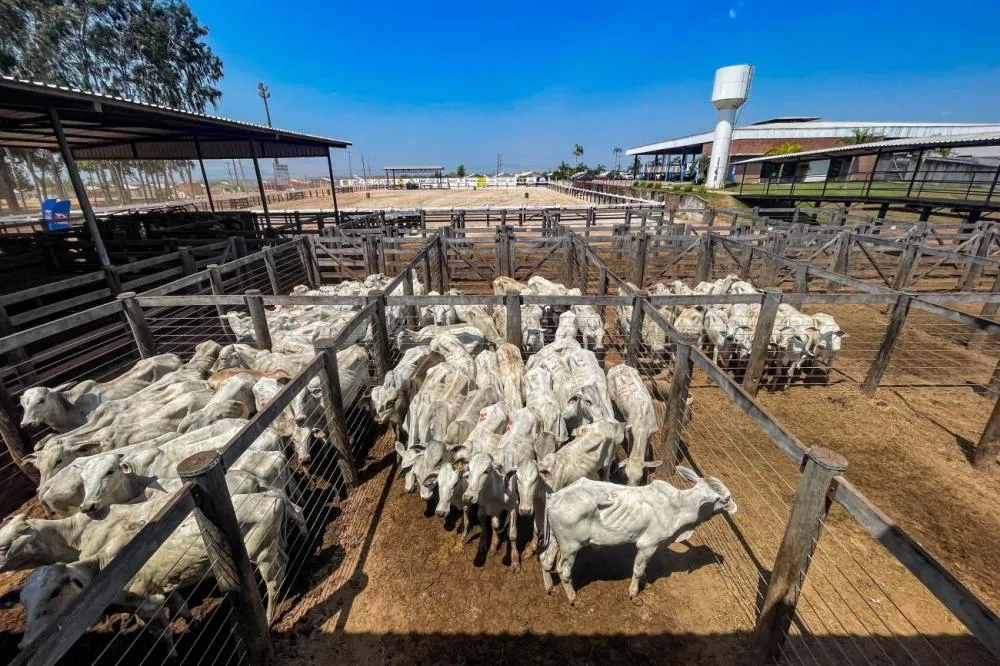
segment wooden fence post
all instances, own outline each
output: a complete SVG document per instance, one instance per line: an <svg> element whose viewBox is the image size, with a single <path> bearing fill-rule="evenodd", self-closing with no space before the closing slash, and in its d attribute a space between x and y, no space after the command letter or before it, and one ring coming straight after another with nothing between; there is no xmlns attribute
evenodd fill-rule
<svg viewBox="0 0 1000 666"><path fill-rule="evenodd" d="M870 396L874 394L886 371L893 349L897 343L911 305L912 295L907 293L903 293L898 295L890 314L890 319L885 334L875 357L870 366L861 389L865 395Z"/></svg>
<svg viewBox="0 0 1000 666"><path fill-rule="evenodd" d="M520 294L507 293L504 298L506 313L506 329L505 334L506 340L520 350L523 344L521 321L521 298Z"/></svg>
<svg viewBox="0 0 1000 666"><path fill-rule="evenodd" d="M245 292L244 298L250 314L254 331L257 348L270 351L272 348L272 343L260 289L250 289Z"/></svg>
<svg viewBox="0 0 1000 666"><path fill-rule="evenodd" d="M778 282L777 275L782 263L781 259L784 255L787 244L787 235L776 231L769 234L768 252L771 253L765 257L761 279L761 286L770 287L776 286Z"/></svg>
<svg viewBox="0 0 1000 666"><path fill-rule="evenodd" d="M901 254L892 287L896 291L901 291L905 290L913 271L914 266L919 250L919 245L915 243L907 243L904 250Z"/></svg>
<svg viewBox="0 0 1000 666"><path fill-rule="evenodd" d="M323 354L325 359L324 404L326 408L324 416L326 421L328 438L339 458L338 463L341 473L349 485L356 486L359 482L359 477L351 449L351 442L346 423L345 409L339 375L339 368L334 339L322 339L313 341L314 352Z"/></svg>
<svg viewBox="0 0 1000 666"><path fill-rule="evenodd" d="M225 295L225 291L224 284L218 264L209 264L207 268L209 275L210 284L213 295ZM221 319L225 320L226 311L223 305L216 305L217 314Z"/></svg>
<svg viewBox="0 0 1000 666"><path fill-rule="evenodd" d="M32 482L37 485L39 481L38 470L31 466L24 465L23 457L32 451L30 440L21 429L14 401L5 383L0 378L0 434L3 438L13 461Z"/></svg>
<svg viewBox="0 0 1000 666"><path fill-rule="evenodd" d="M646 233L643 231L636 234L633 238L633 253L630 259L633 268L631 281L640 289L644 288L647 258L647 250L648 238Z"/></svg>
<svg viewBox="0 0 1000 666"><path fill-rule="evenodd" d="M986 221L981 221L979 225L981 236L979 240L973 256L977 258L984 258L988 257L989 251L993 244L994 240L994 232L992 229L992 222ZM976 286L982 274L983 266L981 263L967 262L968 267L959 287L963 291L975 291Z"/></svg>
<svg viewBox="0 0 1000 666"><path fill-rule="evenodd" d="M193 274L197 271L196 262L193 256L191 246L180 246L178 249L179 260L182 268L182 271L185 276Z"/></svg>
<svg viewBox="0 0 1000 666"><path fill-rule="evenodd" d="M320 286L314 280L314 275L309 264L305 237L301 236L295 240L297 254L301 265L304 278L309 287L314 288Z"/></svg>
<svg viewBox="0 0 1000 666"><path fill-rule="evenodd" d="M17 366L15 374L19 379L22 386L34 384L37 380L37 376L34 366L27 352L22 346L12 350L7 355L9 366ZM5 307L0 302L0 337L3 337L13 332L13 327L7 314Z"/></svg>
<svg viewBox="0 0 1000 666"><path fill-rule="evenodd" d="M319 264L317 253L316 244L318 241L316 237L308 236L305 239L305 246L304 251L305 255L305 259L308 263L308 273L310 274L312 283L317 287L322 285L322 275Z"/></svg>
<svg viewBox="0 0 1000 666"><path fill-rule="evenodd" d="M633 298L632 312L631 316L629 334L626 350L626 363L631 366L637 367L638 353L642 335L642 327L645 314L643 308L643 300L647 295L646 291L640 290Z"/></svg>
<svg viewBox="0 0 1000 666"><path fill-rule="evenodd" d="M743 381L743 387L752 397L757 394L767 358L771 336L779 306L782 299L782 292L772 289L767 289L759 312L746 371Z"/></svg>
<svg viewBox="0 0 1000 666"><path fill-rule="evenodd" d="M447 291L450 280L447 274L448 272L447 252L448 244L448 231L445 227L440 230L438 259L439 263L439 293L443 294Z"/></svg>
<svg viewBox="0 0 1000 666"><path fill-rule="evenodd" d="M411 328L419 328L419 311L416 305L410 305L405 308L405 317L406 325ZM403 296L413 296L414 290L414 277L412 268L406 268L403 281Z"/></svg>
<svg viewBox="0 0 1000 666"><path fill-rule="evenodd" d="M714 258L714 239L710 234L706 234L700 239L696 268L696 279L699 281L710 281L713 270Z"/></svg>
<svg viewBox="0 0 1000 666"><path fill-rule="evenodd" d="M840 454L822 447L812 447L806 454L799 486L769 580L763 606L754 630L754 647L759 656L769 662L779 655L795 613L796 605L831 503L829 493L834 477L847 469L847 461Z"/></svg>
<svg viewBox="0 0 1000 666"><path fill-rule="evenodd" d="M148 358L156 354L156 345L147 323L142 309L136 300L136 292L125 292L118 295L117 299L121 301L125 317L132 332L141 357Z"/></svg>
<svg viewBox="0 0 1000 666"><path fill-rule="evenodd" d="M809 264L805 262L800 262L796 264L795 277L795 289L796 293L808 293L808 272Z"/></svg>
<svg viewBox="0 0 1000 666"><path fill-rule="evenodd" d="M389 352L389 339L386 322L385 301L385 292L378 292L367 298L370 303L373 299L375 303L374 314L374 325L375 364L378 383L382 382L386 374L391 368Z"/></svg>
<svg viewBox="0 0 1000 666"><path fill-rule="evenodd" d="M265 266L272 292L272 295L281 295L282 291L273 253L273 248L268 246L263 249L263 254Z"/></svg>
<svg viewBox="0 0 1000 666"><path fill-rule="evenodd" d="M237 518L227 486L221 458L216 450L194 453L177 465L177 473L182 480L194 482L192 493L197 507L194 512L215 577L221 590L230 595L236 615L237 632L247 652L247 662L254 664L268 664L273 658L268 622L251 563L247 553Z"/></svg>
<svg viewBox="0 0 1000 666"><path fill-rule="evenodd" d="M430 248L426 246L423 252L422 267L424 294L432 290L430 260Z"/></svg>
<svg viewBox="0 0 1000 666"><path fill-rule="evenodd" d="M562 282L565 286L571 283L573 273L571 264L572 250L572 241L569 235L563 235L561 240L562 246Z"/></svg>
<svg viewBox="0 0 1000 666"><path fill-rule="evenodd" d="M586 252L582 246L576 246L577 263L579 268L579 275L578 286L580 289L582 294L587 294L588 288L588 260Z"/></svg>
<svg viewBox="0 0 1000 666"><path fill-rule="evenodd" d="M679 457L679 452L682 433L686 422L687 406L692 373L691 344L679 341L676 344L675 362L673 367L665 421L666 432L663 461L672 468L676 467Z"/></svg>
<svg viewBox="0 0 1000 666"><path fill-rule="evenodd" d="M833 272L846 274L847 259L847 255L852 238L849 232L841 232L838 237L836 248L831 258L829 269ZM826 291L836 291L836 286L832 281L827 281L825 287Z"/></svg>

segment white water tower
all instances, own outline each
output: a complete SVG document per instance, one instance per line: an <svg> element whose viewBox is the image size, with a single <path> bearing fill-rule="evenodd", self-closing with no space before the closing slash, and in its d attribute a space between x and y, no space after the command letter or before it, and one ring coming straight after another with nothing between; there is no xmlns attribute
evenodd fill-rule
<svg viewBox="0 0 1000 666"><path fill-rule="evenodd" d="M725 186L727 176L733 127L738 109L744 104L748 96L753 73L753 65L734 65L720 68L716 71L711 102L718 110L718 119L714 132L713 143L706 183L708 188L718 189Z"/></svg>

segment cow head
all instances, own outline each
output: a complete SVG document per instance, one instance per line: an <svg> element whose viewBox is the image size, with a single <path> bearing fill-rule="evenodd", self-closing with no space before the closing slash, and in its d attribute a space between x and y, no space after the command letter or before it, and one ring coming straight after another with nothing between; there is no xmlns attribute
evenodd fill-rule
<svg viewBox="0 0 1000 666"><path fill-rule="evenodd" d="M20 401L23 411L22 426L36 426L51 421L51 411L57 408L57 394L50 389L43 387L35 387L25 390L21 396Z"/></svg>
<svg viewBox="0 0 1000 666"><path fill-rule="evenodd" d="M517 464L515 471L516 490L518 497L518 513L522 516L527 516L532 514L534 510L534 499L537 493L539 476L538 463L533 459L526 459Z"/></svg>
<svg viewBox="0 0 1000 666"><path fill-rule="evenodd" d="M445 517L449 512L453 499L460 499L455 497L467 468L467 462L463 460L443 463L435 473L438 492L438 502L434 513L440 517Z"/></svg>
<svg viewBox="0 0 1000 666"><path fill-rule="evenodd" d="M37 531L28 522L27 514L22 513L6 518L0 527L0 571L6 571L15 570L38 561L38 556L46 554L45 550L38 537Z"/></svg>
<svg viewBox="0 0 1000 666"><path fill-rule="evenodd" d="M80 512L85 513L99 512L113 504L126 502L134 498L129 496L127 475L133 473L133 469L129 463L121 461L120 456L114 452L110 452L90 457L81 471L84 488L84 496L80 506Z"/></svg>
<svg viewBox="0 0 1000 666"><path fill-rule="evenodd" d="M20 592L20 599L25 609L26 622L22 639L18 645L18 649L23 649L35 639L56 615L65 610L92 580L98 569L96 562L76 562L68 564L62 563L38 567L26 580Z"/></svg>
<svg viewBox="0 0 1000 666"><path fill-rule="evenodd" d="M729 515L734 515L737 511L737 504L733 501L730 490L718 479L714 477L701 477L694 471L679 464L676 468L677 474L686 480L696 484L693 490L697 490L702 497L699 513L699 519L704 520L717 514L725 512Z"/></svg>
<svg viewBox="0 0 1000 666"><path fill-rule="evenodd" d="M374 386L371 391L371 398L374 411L374 418L376 422L382 424L388 422L394 411L395 407L395 402L399 393L397 388L392 386Z"/></svg>
<svg viewBox="0 0 1000 666"><path fill-rule="evenodd" d="M484 452L478 452L471 457L468 466L468 486L463 496L463 501L467 503L479 502L483 490L487 485L496 480L502 480L505 492L514 474L514 470L506 471L500 463L495 463L491 455Z"/></svg>

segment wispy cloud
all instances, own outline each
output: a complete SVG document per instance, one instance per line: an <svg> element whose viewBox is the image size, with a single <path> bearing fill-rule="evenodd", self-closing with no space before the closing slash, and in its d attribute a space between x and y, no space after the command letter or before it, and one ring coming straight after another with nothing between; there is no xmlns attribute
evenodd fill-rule
<svg viewBox="0 0 1000 666"><path fill-rule="evenodd" d="M728 11L728 17L731 19L735 19L737 15L735 9L731 7Z"/></svg>
<svg viewBox="0 0 1000 666"><path fill-rule="evenodd" d="M953 111L949 110L943 110L945 111L941 111L940 115L944 117L951 116Z"/></svg>

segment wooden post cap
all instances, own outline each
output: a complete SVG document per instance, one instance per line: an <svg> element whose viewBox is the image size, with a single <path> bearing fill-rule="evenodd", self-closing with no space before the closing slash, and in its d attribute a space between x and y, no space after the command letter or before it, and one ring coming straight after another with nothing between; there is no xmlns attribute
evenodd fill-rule
<svg viewBox="0 0 1000 666"><path fill-rule="evenodd" d="M218 268L219 266L217 263L207 264L206 268L212 269L213 268Z"/></svg>
<svg viewBox="0 0 1000 666"><path fill-rule="evenodd" d="M261 293L260 289L248 289L245 291L245 295L250 296L257 296L261 295Z"/></svg>
<svg viewBox="0 0 1000 666"><path fill-rule="evenodd" d="M176 469L180 478L191 478L203 475L216 465L221 463L221 458L218 452L214 450L195 453L178 463Z"/></svg>
<svg viewBox="0 0 1000 666"><path fill-rule="evenodd" d="M334 348L336 347L336 339L332 338L318 338L313 340L312 347L313 345L314 350L322 350Z"/></svg>
<svg viewBox="0 0 1000 666"><path fill-rule="evenodd" d="M123 292L117 295L115 299L121 300L133 298L137 297L137 293L133 291L129 291L127 292Z"/></svg>
<svg viewBox="0 0 1000 666"><path fill-rule="evenodd" d="M840 454L830 449L820 446L812 446L806 453L806 457L827 470L842 472L848 468L848 461Z"/></svg>

